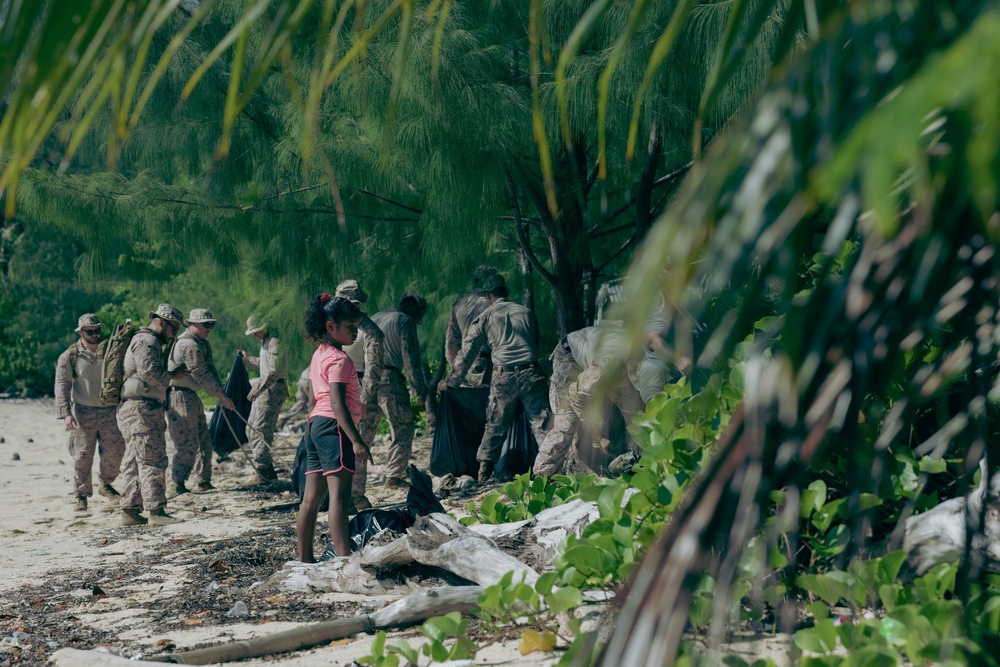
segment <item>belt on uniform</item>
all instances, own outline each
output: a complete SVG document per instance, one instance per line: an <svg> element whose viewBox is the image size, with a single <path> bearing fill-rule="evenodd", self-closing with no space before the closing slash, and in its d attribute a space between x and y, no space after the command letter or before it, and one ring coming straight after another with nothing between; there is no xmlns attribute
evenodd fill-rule
<svg viewBox="0 0 1000 667"><path fill-rule="evenodd" d="M146 403L155 408L163 408L165 407L164 403L158 400L150 398L140 397L134 398L125 398L124 401L141 401Z"/></svg>
<svg viewBox="0 0 1000 667"><path fill-rule="evenodd" d="M196 391L186 387L170 385L167 391L181 391L196 394L198 393Z"/></svg>
<svg viewBox="0 0 1000 667"><path fill-rule="evenodd" d="M499 370L503 372L515 372L517 371L540 367L540 364L537 360L535 361L511 365L504 365L498 366Z"/></svg>

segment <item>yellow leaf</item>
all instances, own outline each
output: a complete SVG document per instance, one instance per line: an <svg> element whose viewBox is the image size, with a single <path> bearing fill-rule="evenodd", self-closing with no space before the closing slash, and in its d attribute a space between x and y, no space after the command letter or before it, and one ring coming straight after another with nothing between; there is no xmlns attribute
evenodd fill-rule
<svg viewBox="0 0 1000 667"><path fill-rule="evenodd" d="M549 652L554 650L556 645L556 637L553 633L549 632L542 634L532 629L527 629L522 634L522 639L518 646L518 650L522 656L536 651Z"/></svg>

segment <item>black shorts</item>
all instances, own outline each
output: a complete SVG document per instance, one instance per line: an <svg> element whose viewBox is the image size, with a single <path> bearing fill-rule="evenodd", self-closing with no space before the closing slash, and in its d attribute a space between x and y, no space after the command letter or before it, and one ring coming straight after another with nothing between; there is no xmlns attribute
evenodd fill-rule
<svg viewBox="0 0 1000 667"><path fill-rule="evenodd" d="M355 455L351 441L342 434L336 419L316 415L308 420L306 431L306 475L317 474L329 475L346 470L352 474L355 470Z"/></svg>

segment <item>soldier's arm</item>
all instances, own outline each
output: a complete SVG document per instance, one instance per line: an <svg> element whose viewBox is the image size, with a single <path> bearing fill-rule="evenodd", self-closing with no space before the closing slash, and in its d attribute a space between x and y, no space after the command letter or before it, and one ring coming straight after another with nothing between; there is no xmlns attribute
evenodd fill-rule
<svg viewBox="0 0 1000 667"><path fill-rule="evenodd" d="M57 361L55 376L55 385L54 389L56 410L58 419L64 419L72 414L71 402L73 381L73 372L71 367L69 351L67 350L60 355Z"/></svg>
<svg viewBox="0 0 1000 667"><path fill-rule="evenodd" d="M404 365L413 391L419 398L427 395L427 388L420 359L419 343L416 328L416 322L411 319L404 325L402 333L402 349Z"/></svg>
<svg viewBox="0 0 1000 667"><path fill-rule="evenodd" d="M221 399L225 394L220 381L213 369L209 365L205 356L196 344L185 346L181 353L184 366L196 381L208 394Z"/></svg>
<svg viewBox="0 0 1000 667"><path fill-rule="evenodd" d="M255 370L259 370L260 366L260 357L256 356L251 356L245 353L244 353L243 357L245 362L251 369Z"/></svg>
<svg viewBox="0 0 1000 667"><path fill-rule="evenodd" d="M269 388L275 383L278 376L277 371L277 363L279 362L278 339L271 339L268 343L267 348L262 347L261 352L261 357L268 356L270 362L269 365L270 370L267 376L261 376L255 392L260 395L264 390Z"/></svg>
<svg viewBox="0 0 1000 667"><path fill-rule="evenodd" d="M146 384L160 391L165 391L171 378L171 374L167 372L162 356L162 352L160 348L142 340L137 336L133 341L130 347L136 366L136 376Z"/></svg>
<svg viewBox="0 0 1000 667"><path fill-rule="evenodd" d="M363 405L368 405L376 394L381 375L383 360L383 348L384 334L378 326L369 318L365 316L360 323L360 328L365 332L364 350L365 370L361 385L360 398Z"/></svg>
<svg viewBox="0 0 1000 667"><path fill-rule="evenodd" d="M461 349L455 359L455 363L451 371L443 381L446 386L459 386L470 368L480 349L488 344L486 333L487 310L471 324L464 337Z"/></svg>

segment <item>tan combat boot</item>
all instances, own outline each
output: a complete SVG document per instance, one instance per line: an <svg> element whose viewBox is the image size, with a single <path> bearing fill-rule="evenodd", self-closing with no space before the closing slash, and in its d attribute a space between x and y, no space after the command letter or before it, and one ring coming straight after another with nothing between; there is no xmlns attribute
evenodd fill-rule
<svg viewBox="0 0 1000 667"><path fill-rule="evenodd" d="M182 519L167 514L163 508L150 511L149 524L155 526L164 526L174 524L182 521Z"/></svg>
<svg viewBox="0 0 1000 667"><path fill-rule="evenodd" d="M405 479L397 477L387 477L384 483L384 488L389 489L407 489L409 486L409 482Z"/></svg>
<svg viewBox="0 0 1000 667"><path fill-rule="evenodd" d="M115 500L120 497L120 493L109 483L99 483L97 490L100 495L110 500Z"/></svg>
<svg viewBox="0 0 1000 667"><path fill-rule="evenodd" d="M146 517L142 516L140 508L129 508L127 509L122 509L121 523L125 526L134 526L145 525L149 522Z"/></svg>
<svg viewBox="0 0 1000 667"><path fill-rule="evenodd" d="M485 482L493 477L494 469L494 463L489 461L481 461L478 474L478 480L481 482Z"/></svg>
<svg viewBox="0 0 1000 667"><path fill-rule="evenodd" d="M216 486L215 488L210 482L199 482L195 488L195 493L204 493L210 491L215 490Z"/></svg>
<svg viewBox="0 0 1000 667"><path fill-rule="evenodd" d="M74 509L76 511L86 511L88 507L87 497L83 496L77 496L77 498Z"/></svg>

